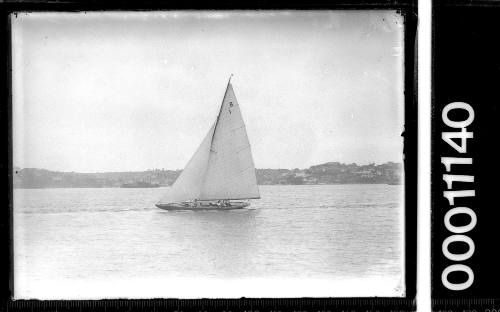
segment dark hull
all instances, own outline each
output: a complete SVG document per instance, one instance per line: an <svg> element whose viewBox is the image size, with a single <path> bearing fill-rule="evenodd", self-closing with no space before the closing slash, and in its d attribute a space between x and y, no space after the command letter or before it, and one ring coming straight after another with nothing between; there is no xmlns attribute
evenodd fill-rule
<svg viewBox="0 0 500 312"><path fill-rule="evenodd" d="M173 211L178 210L200 211L215 210L219 211L224 210L228 210L241 209L245 207L249 206L249 203L243 202L231 202L229 206L221 206L205 204L202 204L197 207L193 207L192 204L186 203L176 203L160 204L156 204L156 207L160 208L160 209Z"/></svg>

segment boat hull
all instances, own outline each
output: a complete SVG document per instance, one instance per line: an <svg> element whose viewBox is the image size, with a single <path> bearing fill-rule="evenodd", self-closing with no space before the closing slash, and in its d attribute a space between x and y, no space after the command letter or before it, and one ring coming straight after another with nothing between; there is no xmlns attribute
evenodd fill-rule
<svg viewBox="0 0 500 312"><path fill-rule="evenodd" d="M218 211L227 210L241 209L250 205L249 203L245 202L232 202L227 206L218 206L214 204L201 204L197 207L193 207L191 203L171 203L163 204L159 203L155 206L161 209L171 211L180 210L201 211L214 210Z"/></svg>

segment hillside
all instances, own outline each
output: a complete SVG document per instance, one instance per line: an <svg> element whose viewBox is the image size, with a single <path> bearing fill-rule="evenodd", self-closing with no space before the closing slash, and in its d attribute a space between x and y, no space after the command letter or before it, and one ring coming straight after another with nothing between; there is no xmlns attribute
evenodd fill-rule
<svg viewBox="0 0 500 312"><path fill-rule="evenodd" d="M390 162L378 165L374 164L365 165L349 164L344 164L336 162L329 162L324 164L313 166L307 169L256 169L258 184L263 185L288 184L288 185L307 184L395 184L400 183L402 164ZM115 172L93 173L59 172L33 168L16 168L14 174L14 188L68 188L87 187L91 188L98 187L118 187L122 184L141 181L157 183L163 186L168 186L172 184L181 172L180 170L170 170L158 169L135 172Z"/></svg>

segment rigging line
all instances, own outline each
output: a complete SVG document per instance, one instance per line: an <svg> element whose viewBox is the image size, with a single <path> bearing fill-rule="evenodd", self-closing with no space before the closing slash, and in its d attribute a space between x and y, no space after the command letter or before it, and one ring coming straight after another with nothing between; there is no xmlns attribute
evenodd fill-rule
<svg viewBox="0 0 500 312"><path fill-rule="evenodd" d="M247 145L245 146L240 149L235 152L238 153L246 149L250 148L250 145Z"/></svg>
<svg viewBox="0 0 500 312"><path fill-rule="evenodd" d="M245 125L244 124L240 126L235 128L232 128L231 131L235 131L241 129L241 128L245 128Z"/></svg>
<svg viewBox="0 0 500 312"><path fill-rule="evenodd" d="M244 169L239 172L240 173L244 172L250 169L252 169L252 166L251 166L249 167L248 167Z"/></svg>

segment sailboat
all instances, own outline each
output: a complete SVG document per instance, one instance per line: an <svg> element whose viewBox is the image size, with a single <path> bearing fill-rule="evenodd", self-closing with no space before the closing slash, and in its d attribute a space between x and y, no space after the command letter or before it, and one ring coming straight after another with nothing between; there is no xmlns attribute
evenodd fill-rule
<svg viewBox="0 0 500 312"><path fill-rule="evenodd" d="M260 195L257 183L255 168L252 156L251 149L241 111L232 86L230 77L228 81L218 116L198 148L172 186L156 205L159 208L167 210L223 210L244 208L249 205L249 199L259 199Z"/></svg>

